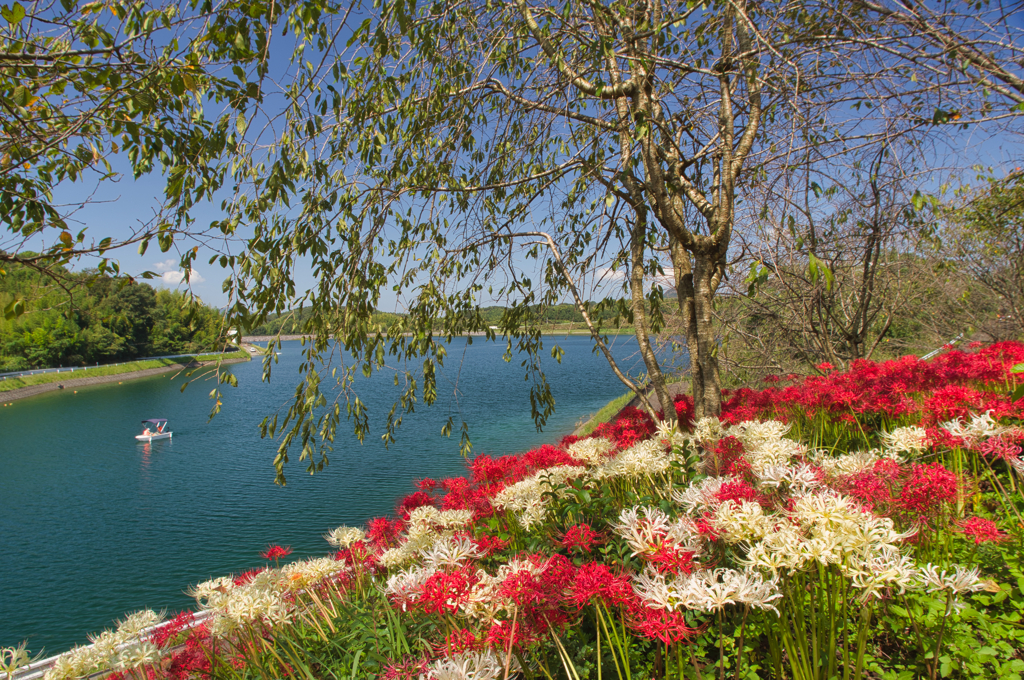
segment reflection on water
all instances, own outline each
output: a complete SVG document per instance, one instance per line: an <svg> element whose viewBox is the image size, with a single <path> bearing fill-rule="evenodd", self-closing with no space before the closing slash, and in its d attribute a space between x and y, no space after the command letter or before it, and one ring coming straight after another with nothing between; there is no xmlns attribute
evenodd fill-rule
<svg viewBox="0 0 1024 680"><path fill-rule="evenodd" d="M544 433L537 433L529 417L529 387L518 361L502 362L504 346L480 342L452 347L448 367L437 383L453 388L449 398L440 393L437 406L406 415L395 446L384 448L376 431L362 444L340 436L326 471L311 478L293 456L286 488L273 485L275 442L258 437L259 420L290 400L301 359L299 342L286 343L271 384L261 383L258 361L231 366L241 387L225 390L223 412L211 421L206 391L196 385L181 393L177 381L162 377L50 393L0 409L0 544L7 559L0 579L0 648L28 639L30 650L55 653L86 641L86 633L102 630L124 613L145 607L173 612L194 604L183 592L191 583L263 565L259 552L268 544L292 545L296 558L327 553L322 534L339 524L358 525L375 516L392 512L399 498L413 490L412 479L462 474L457 440L438 436L448 415L467 418L476 452L498 455L526 449L566 435L582 415L593 412L625 391L584 337L557 341L566 351L561 364L545 363L558 407ZM360 394L379 429L395 395L387 375L362 383ZM134 439L141 419L167 416L174 429L174 438L143 443ZM628 342L614 348L622 360L634 353ZM77 423L75 428L53 428L54 423Z"/></svg>

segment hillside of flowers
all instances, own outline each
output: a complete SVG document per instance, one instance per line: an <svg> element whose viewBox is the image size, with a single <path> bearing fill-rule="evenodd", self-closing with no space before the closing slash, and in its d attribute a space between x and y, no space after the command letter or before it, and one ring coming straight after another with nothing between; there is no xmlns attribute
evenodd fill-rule
<svg viewBox="0 0 1024 680"><path fill-rule="evenodd" d="M48 673L47 680L70 679L107 671L110 678L300 678L648 680L665 678L825 680L835 678L1020 678L1024 673L1023 424L1024 399L1014 401L1014 390L1024 382L1024 344L1002 343L948 351L928 363L912 357L881 363L858 361L845 373L823 364L814 377L777 376L762 388L727 392L721 418L696 421L687 397L675 401L678 427L630 408L586 438L573 437L517 455L474 458L463 477L419 480L391 517L376 518L363 527L339 527L325 536L333 551L323 558L289 562L287 548L268 548L266 568L194 585L197 608L163 622L152 612L137 613L64 656Z"/></svg>

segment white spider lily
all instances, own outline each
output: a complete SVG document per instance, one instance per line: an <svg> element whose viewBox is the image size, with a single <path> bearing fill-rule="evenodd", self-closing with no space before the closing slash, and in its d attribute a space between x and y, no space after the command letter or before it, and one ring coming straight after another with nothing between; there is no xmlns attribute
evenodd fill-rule
<svg viewBox="0 0 1024 680"><path fill-rule="evenodd" d="M346 548L356 542L364 540L366 536L365 532L359 528L343 526L339 526L323 536L331 546L342 549Z"/></svg>
<svg viewBox="0 0 1024 680"><path fill-rule="evenodd" d="M481 557L485 554L473 541L466 537L462 537L458 539L448 538L438 541L428 548L420 551L424 565L438 569L445 567L454 567L461 566L470 559L476 559Z"/></svg>
<svg viewBox="0 0 1024 680"><path fill-rule="evenodd" d="M920 569L919 577L921 586L929 592L947 590L956 595L967 592L976 592L986 588L986 583L980 579L979 570L975 567L969 568L959 565L955 565L953 572L949 573L944 569L940 572L936 565L928 564Z"/></svg>
<svg viewBox="0 0 1024 680"><path fill-rule="evenodd" d="M598 437L594 437L578 441L569 446L566 450L573 458L584 462L592 466L603 464L607 459L609 454L615 449L615 444L610 440Z"/></svg>
<svg viewBox="0 0 1024 680"><path fill-rule="evenodd" d="M927 434L925 429L914 426L895 428L891 433L882 433L881 438L887 449L892 452L903 452L912 453L923 450L927 445Z"/></svg>
<svg viewBox="0 0 1024 680"><path fill-rule="evenodd" d="M505 663L495 655L491 650L483 652L467 652L436 660L431 663L424 677L428 680L497 680L505 676ZM510 674L518 674L521 670L514 656L511 661Z"/></svg>
<svg viewBox="0 0 1024 680"><path fill-rule="evenodd" d="M993 411L989 410L982 414L973 417L967 422L959 418L939 424L941 427L954 436L973 442L988 438L1002 435L1016 430L1017 428L1001 425L990 416Z"/></svg>

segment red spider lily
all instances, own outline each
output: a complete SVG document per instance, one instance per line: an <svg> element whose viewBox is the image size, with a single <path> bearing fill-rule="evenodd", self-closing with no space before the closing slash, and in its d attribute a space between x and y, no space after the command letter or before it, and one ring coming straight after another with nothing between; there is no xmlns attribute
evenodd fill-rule
<svg viewBox="0 0 1024 680"><path fill-rule="evenodd" d="M384 549L393 547L395 540L404 528L405 524L403 520L389 520L386 518L375 518L368 523L368 527L367 534L369 542L377 549Z"/></svg>
<svg viewBox="0 0 1024 680"><path fill-rule="evenodd" d="M407 521L412 510L420 507L432 505L434 502L433 498L427 493L423 491L418 491L404 497L395 509L398 516Z"/></svg>
<svg viewBox="0 0 1024 680"><path fill-rule="evenodd" d="M375 567L378 560L378 555L363 541L356 541L346 548L338 551L335 555L333 559L340 561L344 560L347 564L358 567Z"/></svg>
<svg viewBox="0 0 1024 680"><path fill-rule="evenodd" d="M987 457L1009 461L1017 459L1021 452L1021 447L1014 441L1006 437L992 437L983 441L973 445L971 448L976 451Z"/></svg>
<svg viewBox="0 0 1024 680"><path fill-rule="evenodd" d="M471 538L474 544L486 555L490 555L494 553L502 551L508 547L510 541L501 539L499 537L485 534L477 538Z"/></svg>
<svg viewBox="0 0 1024 680"><path fill-rule="evenodd" d="M239 586L244 585L252 581L255 576L264 571L263 567L255 570L249 570L240 574L234 578L233 582L235 586ZM274 559L269 557L266 559Z"/></svg>
<svg viewBox="0 0 1024 680"><path fill-rule="evenodd" d="M732 481L724 482L715 494L715 498L722 503L729 501L735 501L739 503L743 501L754 501L758 500L758 493L750 484L743 480Z"/></svg>
<svg viewBox="0 0 1024 680"><path fill-rule="evenodd" d="M442 501L442 510L448 510L465 509L474 511L474 521L491 516L496 512L490 502L490 498L501 489L500 485L481 487L474 486L471 481L462 477L445 479L442 483L446 493Z"/></svg>
<svg viewBox="0 0 1024 680"><path fill-rule="evenodd" d="M956 525L961 532L972 539L976 545L987 542L1000 542L1007 539L1008 535L1000 530L994 521L977 517L972 517L956 523Z"/></svg>
<svg viewBox="0 0 1024 680"><path fill-rule="evenodd" d="M632 627L642 634L652 639L660 640L666 645L692 640L703 632L703 628L694 628L687 625L684 612L673 612L645 607L637 607L631 613L631 621Z"/></svg>
<svg viewBox="0 0 1024 680"><path fill-rule="evenodd" d="M421 604L427 613L441 613L457 611L460 605L466 602L470 591L475 584L480 581L474 569L467 567L453 572L438 572L432 575L424 584L421 599Z"/></svg>
<svg viewBox="0 0 1024 680"><path fill-rule="evenodd" d="M573 525L565 533L559 544L566 549L572 551L588 552L596 545L603 543L603 539L602 535L592 529L589 524L583 524Z"/></svg>
<svg viewBox="0 0 1024 680"><path fill-rule="evenodd" d="M898 501L902 508L910 512L920 515L932 514L944 503L952 502L956 499L958 488L958 481L955 474L938 463L931 464L917 464L913 466L900 494Z"/></svg>
<svg viewBox="0 0 1024 680"><path fill-rule="evenodd" d="M439 482L430 478L426 478L414 482L414 485L418 490L426 492L433 492L440 486Z"/></svg>
<svg viewBox="0 0 1024 680"><path fill-rule="evenodd" d="M742 442L737 438L733 436L724 436L716 444L714 452L719 469L729 474L742 474L750 469L749 463L743 459L744 448Z"/></svg>
<svg viewBox="0 0 1024 680"><path fill-rule="evenodd" d="M682 550L677 546L665 543L658 546L652 552L642 555L645 560L655 565L659 572L676 574L681 573L688 574L692 572L695 565L693 560L694 552Z"/></svg>
<svg viewBox="0 0 1024 680"><path fill-rule="evenodd" d="M265 551L261 553L261 556L268 560L278 560L283 557L290 555L292 553L292 549L288 546L283 547L279 545L269 545Z"/></svg>
<svg viewBox="0 0 1024 680"><path fill-rule="evenodd" d="M385 666L384 671L380 677L383 680L418 680L422 677L426 677L429 663L427 659L409 656L405 656L400 660L389 660Z"/></svg>
<svg viewBox="0 0 1024 680"><path fill-rule="evenodd" d="M677 417L677 421L682 429L692 430L695 420L695 410L692 396L680 394L673 399L673 404Z"/></svg>
<svg viewBox="0 0 1024 680"><path fill-rule="evenodd" d="M868 510L876 510L884 508L894 500L889 483L894 480L891 476L880 473L874 470L870 470L838 478L833 486L838 490L863 502Z"/></svg>
<svg viewBox="0 0 1024 680"><path fill-rule="evenodd" d="M626 407L620 412L619 416L615 421L601 424L593 431L592 436L602 437L612 440L620 448L627 448L642 440L650 437L655 432L655 424L648 414L634 407Z"/></svg>
<svg viewBox="0 0 1024 680"><path fill-rule="evenodd" d="M211 653L209 648L210 636L207 626L203 624L192 629L185 642L184 648L172 655L167 671L167 677L171 680L186 680L193 677L209 676Z"/></svg>
<svg viewBox="0 0 1024 680"><path fill-rule="evenodd" d="M518 482L529 474L529 466L518 456L512 455L504 456L494 459L487 455L479 455L468 465L476 484L494 483L498 482L513 483Z"/></svg>
<svg viewBox="0 0 1024 680"><path fill-rule="evenodd" d="M522 461L536 471L558 466L578 466L584 464L564 451L551 445L544 445L539 448L529 451L522 455Z"/></svg>
<svg viewBox="0 0 1024 680"><path fill-rule="evenodd" d="M824 372L831 371L835 369L834 365L828 362L822 362L816 366L817 370Z"/></svg>
<svg viewBox="0 0 1024 680"><path fill-rule="evenodd" d="M194 614L190 611L183 611L175 617L152 632L149 639L160 648L166 648L169 642L176 638L182 631L191 628L194 624Z"/></svg>
<svg viewBox="0 0 1024 680"><path fill-rule="evenodd" d="M694 523L698 533L713 541L718 539L719 535L714 528L714 516L707 512L705 515L695 521Z"/></svg>
<svg viewBox="0 0 1024 680"><path fill-rule="evenodd" d="M478 640L475 634L466 628L462 628L451 631L446 635L444 643L436 644L432 646L432 651L435 656L450 656L468 651L472 651L479 650L482 646L482 640Z"/></svg>
<svg viewBox="0 0 1024 680"><path fill-rule="evenodd" d="M627 607L632 606L636 603L637 599L627 576L613 573L609 567L603 563L591 562L581 566L575 573L567 599L579 609L581 609L597 600L602 600L606 605L614 607Z"/></svg>

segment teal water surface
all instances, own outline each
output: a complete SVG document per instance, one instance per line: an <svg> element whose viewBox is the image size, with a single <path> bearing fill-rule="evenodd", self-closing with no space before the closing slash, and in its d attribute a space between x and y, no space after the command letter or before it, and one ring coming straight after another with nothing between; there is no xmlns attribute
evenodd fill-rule
<svg viewBox="0 0 1024 680"><path fill-rule="evenodd" d="M578 420L625 391L586 337L546 338L566 350L561 365L549 360L544 365L558 409L542 433L537 433L529 416L529 387L518 359L502 362L503 344L454 340L445 371L438 377L438 404L406 416L395 444L385 449L378 434L395 394L391 375L374 375L359 390L378 429L361 445L350 436L338 438L328 469L310 478L294 456L286 488L274 485L272 462L277 443L258 437L259 420L287 403L294 391L301 359L299 342L286 342L270 383L261 383L259 361L231 365L240 387L224 389L222 414L208 421L210 383L193 384L182 394L179 380L165 376L45 394L0 409L0 648L28 640L29 649L53 654L83 642L127 612L145 608L175 612L194 604L183 591L201 580L264 565L259 553L270 543L292 546L296 557L327 554L328 547L321 534L340 524L356 525L392 511L400 497L414 490L412 480L463 474L457 434L450 439L440 436L440 428L451 412L468 420L475 453L502 454L525 450L569 434ZM135 441L141 419L168 417L174 439L142 444ZM622 337L615 343L615 355L634 373L641 369L634 342Z"/></svg>

